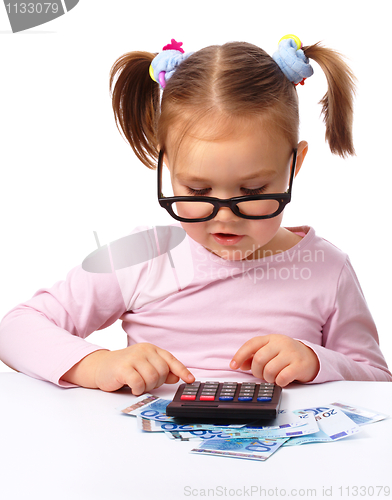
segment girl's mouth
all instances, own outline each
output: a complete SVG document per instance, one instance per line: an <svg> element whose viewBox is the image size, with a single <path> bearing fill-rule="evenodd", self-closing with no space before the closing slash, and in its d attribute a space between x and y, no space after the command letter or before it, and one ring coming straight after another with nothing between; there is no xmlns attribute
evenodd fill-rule
<svg viewBox="0 0 392 500"><path fill-rule="evenodd" d="M243 235L238 235L226 233L213 233L212 235L217 243L228 246L237 244L243 237Z"/></svg>

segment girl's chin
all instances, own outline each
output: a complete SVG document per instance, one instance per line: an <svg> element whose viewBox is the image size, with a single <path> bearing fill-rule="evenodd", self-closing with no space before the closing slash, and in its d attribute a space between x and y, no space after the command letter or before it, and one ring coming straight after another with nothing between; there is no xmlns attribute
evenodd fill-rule
<svg viewBox="0 0 392 500"><path fill-rule="evenodd" d="M209 251L215 255L225 260L230 261L240 261L254 259L253 255L257 252L255 249L246 250L223 248L212 248L204 247Z"/></svg>

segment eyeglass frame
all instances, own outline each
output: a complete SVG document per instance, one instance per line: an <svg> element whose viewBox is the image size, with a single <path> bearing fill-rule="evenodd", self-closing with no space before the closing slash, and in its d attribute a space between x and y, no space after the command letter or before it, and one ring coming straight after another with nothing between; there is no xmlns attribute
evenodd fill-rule
<svg viewBox="0 0 392 500"><path fill-rule="evenodd" d="M227 207L238 217L246 219L258 220L274 218L280 214L291 200L292 186L296 167L297 153L297 149L293 148L293 159L288 190L284 193L273 193L254 195L249 195L239 196L227 199L222 199L214 197L200 196L181 196L165 197L162 192L162 169L164 150L160 150L158 159L157 174L157 187L158 201L161 207L165 208L170 215L178 221L191 223L196 222L202 222L213 219L217 215L220 208ZM176 202L192 202L190 201L209 203L213 205L213 210L211 214L203 218L186 219L175 214L172 208L172 204ZM257 200L275 200L279 202L279 207L273 214L258 216L247 215L240 212L237 206L238 203L246 201L254 201Z"/></svg>

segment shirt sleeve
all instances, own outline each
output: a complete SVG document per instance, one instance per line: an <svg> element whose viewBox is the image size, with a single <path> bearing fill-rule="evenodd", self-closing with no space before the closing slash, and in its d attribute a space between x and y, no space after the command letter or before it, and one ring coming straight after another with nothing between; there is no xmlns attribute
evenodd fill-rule
<svg viewBox="0 0 392 500"><path fill-rule="evenodd" d="M37 291L31 299L15 307L5 316L0 324L0 358L7 364L16 370L38 379L50 381L62 387L74 387L74 385L60 379L70 368L90 353L104 348L90 343L84 340L93 332L107 327L119 319L126 310L123 296L115 273L100 274L87 272L79 265L71 270L67 275L66 280L57 282L50 288L43 288Z"/></svg>
<svg viewBox="0 0 392 500"><path fill-rule="evenodd" d="M354 270L348 257L339 276L334 306L332 312L323 328L323 342L322 346L305 341L301 341L313 350L318 357L320 364L320 371L312 383L318 383L341 380L378 381L392 381L392 376L380 349L377 330L369 310L361 288Z"/></svg>

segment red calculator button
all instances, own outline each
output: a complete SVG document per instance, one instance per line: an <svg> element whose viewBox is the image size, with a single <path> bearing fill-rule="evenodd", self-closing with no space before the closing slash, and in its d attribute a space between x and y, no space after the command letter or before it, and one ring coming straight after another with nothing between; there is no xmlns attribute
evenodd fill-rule
<svg viewBox="0 0 392 500"><path fill-rule="evenodd" d="M196 395L192 395L188 394L189 395L184 394L182 395L181 395L180 399L183 400L194 400L196 399Z"/></svg>
<svg viewBox="0 0 392 500"><path fill-rule="evenodd" d="M201 395L199 399L202 401L214 401L215 397L214 395Z"/></svg>

